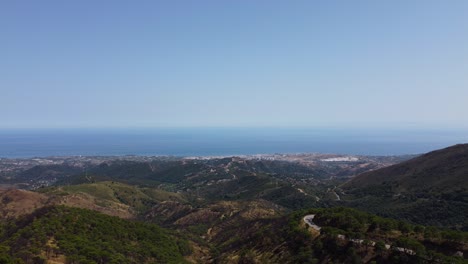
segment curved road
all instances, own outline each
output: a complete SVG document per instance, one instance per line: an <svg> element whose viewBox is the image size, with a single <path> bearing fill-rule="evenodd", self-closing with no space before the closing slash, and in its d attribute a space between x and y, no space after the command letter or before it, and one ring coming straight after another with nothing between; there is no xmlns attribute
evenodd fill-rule
<svg viewBox="0 0 468 264"><path fill-rule="evenodd" d="M313 221L315 214L310 214L305 216L304 216L303 220L307 225L311 227L317 231L320 231L321 227L317 226ZM398 247L393 247L393 250L406 253L410 255L414 255L417 253L411 249ZM347 239L350 241L354 243L360 244L364 244L364 240L360 239ZM392 245L386 244L385 245L385 249L390 249ZM370 241L370 246L375 246L376 243L374 241ZM342 239L346 239L344 235L338 235L338 238Z"/></svg>
<svg viewBox="0 0 468 264"><path fill-rule="evenodd" d="M305 215L303 219L305 223L317 231L320 231L321 227L317 226L313 221L313 220L315 216L314 214L309 214L311 215Z"/></svg>

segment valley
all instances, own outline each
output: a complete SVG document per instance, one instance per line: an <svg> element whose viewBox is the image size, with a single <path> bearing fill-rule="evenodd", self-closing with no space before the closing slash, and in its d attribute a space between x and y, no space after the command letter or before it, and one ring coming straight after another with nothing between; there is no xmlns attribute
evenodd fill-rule
<svg viewBox="0 0 468 264"><path fill-rule="evenodd" d="M387 157L334 155L330 154L275 154L228 157L145 157L133 156L111 157L61 157L1 160L2 184L11 187L0 190L0 216L4 224L0 245L1 251L27 263L41 259L53 263L81 263L85 261L99 264L99 257L83 249L76 251L65 249L62 240L46 230L28 231L33 242L21 255L12 245L11 236L27 227L22 222L41 212L55 212L41 215L44 219L53 218L55 214L101 214L109 216L106 221L127 221L153 225L167 232L173 241L178 241L177 257L162 262L161 256L150 250L137 257L117 260L126 263L181 262L200 263L327 263L331 261L342 263L370 262L387 263L432 263L436 261L443 263L464 263L465 259L454 255L467 256L467 234L457 230L463 230L467 216L458 214L459 223L452 226L444 225L446 216L432 219L437 227L424 227L426 223L415 217L408 219L399 215L388 215L398 220L384 218L344 207L352 207L382 215L394 209L393 204L386 204L378 195L354 190L362 177L421 159L425 156L391 156ZM47 241L57 241L52 255L41 249L46 247ZM81 248L79 239L66 247ZM58 228L68 228L69 222L62 222ZM80 235L81 239L90 239L86 232ZM67 208L78 208L85 211L71 211ZM366 207L363 196L371 202ZM36 240L45 231L46 236ZM386 211L379 211L374 208L381 208ZM119 252L125 249L114 249Z"/></svg>

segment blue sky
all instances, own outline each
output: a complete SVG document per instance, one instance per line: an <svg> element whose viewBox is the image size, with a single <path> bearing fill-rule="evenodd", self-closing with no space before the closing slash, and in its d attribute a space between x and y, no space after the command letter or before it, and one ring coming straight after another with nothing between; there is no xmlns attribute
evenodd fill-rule
<svg viewBox="0 0 468 264"><path fill-rule="evenodd" d="M51 1L17 0L0 2L0 128L121 127L231 127L268 126L283 127L338 126L368 126L457 127L468 123L468 1L461 0L445 1L206 1Z"/></svg>

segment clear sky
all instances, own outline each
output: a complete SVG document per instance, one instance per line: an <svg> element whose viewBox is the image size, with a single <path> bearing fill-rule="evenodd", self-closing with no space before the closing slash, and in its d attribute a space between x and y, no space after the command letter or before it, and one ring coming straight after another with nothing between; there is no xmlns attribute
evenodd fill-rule
<svg viewBox="0 0 468 264"><path fill-rule="evenodd" d="M91 0L69 1L4 0L0 5L0 128L88 127L269 126L372 126L376 125L453 126L468 124L468 0L437 1L426 0L378 1L194 1L190 0L144 1Z"/></svg>

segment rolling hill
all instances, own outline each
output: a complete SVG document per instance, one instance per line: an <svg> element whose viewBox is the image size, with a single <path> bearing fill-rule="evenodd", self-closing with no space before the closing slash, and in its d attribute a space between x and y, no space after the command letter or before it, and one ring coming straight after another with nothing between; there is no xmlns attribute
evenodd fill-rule
<svg viewBox="0 0 468 264"><path fill-rule="evenodd" d="M39 209L30 214L9 221L1 226L0 245L0 263L185 263L183 255L191 252L187 242L154 224L143 223L125 220L115 217L109 216L90 210L60 206L52 206Z"/></svg>
<svg viewBox="0 0 468 264"><path fill-rule="evenodd" d="M458 145L429 153L393 166L364 173L343 184L354 173L369 169L367 163L353 164L324 162L320 167L309 167L293 162L261 160L245 160L238 158L203 160L177 160L142 162L116 160L105 162L75 174L67 167L33 167L20 175L21 182L33 182L36 177L44 181L56 179L53 185L40 187L33 191L10 189L0 190L0 263L101 263L168 263L172 262L215 263L387 263L466 263L468 233L439 227L467 230L468 209L467 192L468 145ZM318 234L302 220L307 214L315 214L314 223L323 228ZM362 211L366 211L400 220L379 217ZM340 206L354 207L362 210L348 209ZM422 225L438 225L438 229ZM399 248L412 250L403 253ZM373 166L382 167L377 161Z"/></svg>
<svg viewBox="0 0 468 264"><path fill-rule="evenodd" d="M468 189L468 144L462 144L434 151L410 160L391 166L377 170L364 173L354 178L343 186L345 189L374 187L378 185L387 185L392 188L392 192L417 192L424 191L449 192L460 189Z"/></svg>
<svg viewBox="0 0 468 264"><path fill-rule="evenodd" d="M343 193L342 197L347 205L363 209L386 216L401 218L417 223L452 227L466 230L468 226L468 144L462 144L431 152L413 159L391 166L359 175L341 186Z"/></svg>

